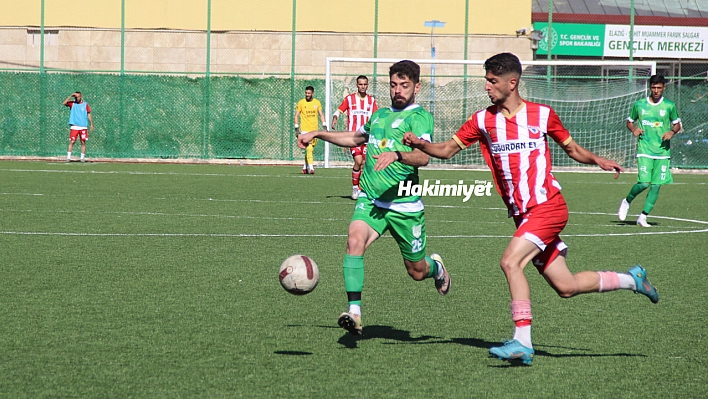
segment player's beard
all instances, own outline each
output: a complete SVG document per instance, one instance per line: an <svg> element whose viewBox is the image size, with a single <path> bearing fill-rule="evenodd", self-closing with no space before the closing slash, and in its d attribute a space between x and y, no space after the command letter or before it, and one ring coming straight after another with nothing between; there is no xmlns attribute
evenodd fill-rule
<svg viewBox="0 0 708 399"><path fill-rule="evenodd" d="M410 99L407 99L401 96L397 96L393 98L392 99L392 104L393 108L398 109L404 109L415 101L415 95L413 94Z"/></svg>

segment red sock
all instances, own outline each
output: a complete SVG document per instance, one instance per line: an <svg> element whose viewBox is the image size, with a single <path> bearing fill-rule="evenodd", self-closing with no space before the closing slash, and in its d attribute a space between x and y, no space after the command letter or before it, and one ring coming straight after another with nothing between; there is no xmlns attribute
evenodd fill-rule
<svg viewBox="0 0 708 399"><path fill-rule="evenodd" d="M361 174L361 170L356 171L352 170L352 185L355 186L359 186L359 183Z"/></svg>

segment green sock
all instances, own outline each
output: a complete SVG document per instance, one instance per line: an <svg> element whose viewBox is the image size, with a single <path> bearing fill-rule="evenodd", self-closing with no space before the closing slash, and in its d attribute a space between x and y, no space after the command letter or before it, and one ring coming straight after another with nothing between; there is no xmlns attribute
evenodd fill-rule
<svg viewBox="0 0 708 399"><path fill-rule="evenodd" d="M426 277L427 278L435 277L438 273L438 264L429 256L425 256L425 260L428 262L429 266L429 271Z"/></svg>
<svg viewBox="0 0 708 399"><path fill-rule="evenodd" d="M647 183L636 183L631 189L629 194L628 194L626 198L627 202L631 203L635 198L635 197L648 188L649 188L649 184Z"/></svg>
<svg viewBox="0 0 708 399"><path fill-rule="evenodd" d="M643 213L648 214L651 212L658 198L661 185L651 185L651 186L647 195L645 203L643 210Z"/></svg>
<svg viewBox="0 0 708 399"><path fill-rule="evenodd" d="M347 293L361 293L363 289L364 279L364 260L363 256L354 256L346 254L344 258L343 269L345 289ZM361 305L360 295L358 295L359 300L349 300L350 305L351 304Z"/></svg>

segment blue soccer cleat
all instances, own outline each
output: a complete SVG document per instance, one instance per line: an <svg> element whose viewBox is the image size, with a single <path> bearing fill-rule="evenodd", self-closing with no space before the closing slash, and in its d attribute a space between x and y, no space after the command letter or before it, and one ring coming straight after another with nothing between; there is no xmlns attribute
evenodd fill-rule
<svg viewBox="0 0 708 399"><path fill-rule="evenodd" d="M506 341L503 346L490 348L489 351L490 356L494 357L501 360L508 361L520 360L524 365L531 365L534 354L534 349L523 346L519 341L514 339L515 340Z"/></svg>
<svg viewBox="0 0 708 399"><path fill-rule="evenodd" d="M659 299L659 296L654 286L652 286L647 277L647 273L645 269L640 265L636 265L629 269L628 273L633 277L636 285L635 293L640 293L646 296L650 299L652 303L658 303Z"/></svg>

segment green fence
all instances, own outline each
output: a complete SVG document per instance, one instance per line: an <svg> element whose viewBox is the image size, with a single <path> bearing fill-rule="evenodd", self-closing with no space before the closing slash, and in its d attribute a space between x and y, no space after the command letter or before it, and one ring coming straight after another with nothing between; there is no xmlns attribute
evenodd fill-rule
<svg viewBox="0 0 708 399"><path fill-rule="evenodd" d="M0 156L40 156L57 157L65 155L69 137L68 110L61 102L72 92L79 90L91 107L96 129L89 137L88 150L89 157L124 158L196 158L203 159L230 158L292 160L301 158L303 152L295 146L292 125L291 87L315 86L316 93L324 93L324 79L297 80L294 84L288 79L270 77L261 79L223 76L204 78L191 78L183 76L121 75L78 73L0 73L0 91L6 94L0 98ZM589 102L572 101L566 104L555 94L544 100L553 105L580 143L598 152L613 147L612 153L602 153L619 160L630 167L633 160L633 137L625 130L623 119L629 109L627 101L619 103L613 95L590 108ZM665 96L677 102L685 131L672 139L673 166L683 168L705 168L708 162L708 82L693 82L689 84L669 84ZM435 110L440 140L464 122L464 116L456 111L449 119L443 94L449 92L448 97L454 97L461 87L458 81L437 87L439 102ZM474 155L452 160L462 164L481 164L481 157ZM597 91L596 86L588 82L576 82L574 91L587 84L588 99ZM382 106L388 106L384 81L379 83L379 100ZM526 95L537 101L544 101L543 89L537 88ZM613 116L592 130L593 120L603 120L603 115ZM470 78L469 86L479 88L483 85L478 78ZM555 157L557 165L566 165L565 158L559 154ZM323 157L323 146L318 146L315 155L320 161ZM484 106L483 101L472 108ZM563 91L569 90L566 82Z"/></svg>
<svg viewBox="0 0 708 399"><path fill-rule="evenodd" d="M0 73L0 91L13 94L0 97L0 155L35 156L56 156L65 154L69 136L68 109L61 102L74 91L80 91L91 108L96 130L89 134L88 153L93 157L128 158L251 158L292 159L294 149L290 99L290 80L277 78L247 79L239 77L211 77L208 87L205 78L191 78L178 76L36 73Z"/></svg>

